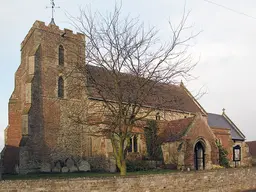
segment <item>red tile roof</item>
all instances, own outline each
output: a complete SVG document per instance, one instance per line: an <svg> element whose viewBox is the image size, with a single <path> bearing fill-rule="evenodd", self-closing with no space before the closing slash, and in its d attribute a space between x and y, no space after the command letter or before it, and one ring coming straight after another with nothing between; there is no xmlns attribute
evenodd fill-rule
<svg viewBox="0 0 256 192"><path fill-rule="evenodd" d="M189 126L193 121L195 117L189 117L191 118L178 119L180 120L166 121L158 122L158 127L160 132L159 137L162 142L171 142L175 141L180 140L185 133Z"/></svg>
<svg viewBox="0 0 256 192"><path fill-rule="evenodd" d="M92 99L102 99L102 95L108 100L117 101L122 93L121 97L121 101L132 102L132 100L139 101L135 98L142 98L138 95L148 91L139 90L141 83L145 83L145 79L136 77L132 75L123 73L119 73L116 75L120 75L119 79L121 79L119 89L116 88L113 78L113 73L102 68L97 67L88 65L87 70L88 75L87 84L89 95ZM172 84L157 83L151 91L146 96L143 100L139 102L146 106L168 110L178 110L178 111L195 113L199 112L204 114L203 109L199 107L193 99L183 87ZM153 81L146 83L154 83ZM148 89L144 87L145 90Z"/></svg>

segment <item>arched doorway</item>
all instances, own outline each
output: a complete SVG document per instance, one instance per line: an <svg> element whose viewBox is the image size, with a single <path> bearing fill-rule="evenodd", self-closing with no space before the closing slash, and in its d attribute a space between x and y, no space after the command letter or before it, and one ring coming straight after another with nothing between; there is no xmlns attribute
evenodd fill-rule
<svg viewBox="0 0 256 192"><path fill-rule="evenodd" d="M195 146L194 151L194 160L195 164L194 162L195 168L197 170L201 170L205 169L205 148L203 144L201 143L203 142L198 141Z"/></svg>

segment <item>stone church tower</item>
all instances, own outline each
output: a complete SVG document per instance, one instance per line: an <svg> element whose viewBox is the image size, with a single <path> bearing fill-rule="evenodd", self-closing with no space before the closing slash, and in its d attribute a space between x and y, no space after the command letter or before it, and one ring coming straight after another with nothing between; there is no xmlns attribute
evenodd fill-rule
<svg viewBox="0 0 256 192"><path fill-rule="evenodd" d="M3 161L6 172L14 172L18 165L21 173L37 171L42 168L41 166L44 162L48 162L60 155L60 151L65 149L64 153L73 156L82 154L81 134L79 131L65 127L66 123L63 107L67 106L71 102L80 102L79 100L84 94L74 94L74 91L69 91L64 88L71 83L70 76L74 76L73 66L80 62L84 63L85 55L85 36L79 33L75 34L69 29L60 30L58 26L50 23L47 27L44 22L36 21L21 44L21 63L15 74L15 88L9 100L9 125L5 131L6 136L5 147L3 154Z"/></svg>
<svg viewBox="0 0 256 192"><path fill-rule="evenodd" d="M91 125L72 119L74 111L78 113L78 117L85 118L84 122L93 122L104 118L104 104L90 82L89 74L101 80L104 74L98 67L87 65L85 68L85 35L79 33L75 34L70 30L66 29L62 30L52 22L47 27L44 22L36 21L21 44L21 63L15 74L15 88L9 100L9 124L5 131L5 147L1 153L3 160L4 173L10 173L47 172L74 171L83 170L81 164L85 163L90 164L91 168L115 171L116 167L111 140L105 135L97 135L89 134L90 130L97 130L105 127L101 124ZM158 134L162 139L163 158L165 163L172 164L171 160L176 153L178 146L180 149L179 164L185 165L195 169L210 169L213 164L218 164L218 149L216 143L216 138L223 138L219 128L229 130L224 134L229 136L222 140L228 141L226 147L231 149L234 139L241 141L242 150L246 152L243 135L237 139L237 133L233 139L231 134L240 132L228 117L224 119L217 115L210 115L206 112L182 83L178 85L161 85L156 95L145 105L157 109L146 119L157 120L162 131ZM126 157L142 158L147 156L146 139L142 130L146 124L142 123L141 127L134 127L134 135L131 139L131 146ZM164 103L163 110L158 110L159 98L163 98ZM225 119L229 121L221 127L219 123ZM103 81L105 87L108 82ZM210 122L209 117L214 117ZM244 154L243 159L248 158ZM228 127L225 125L233 125Z"/></svg>

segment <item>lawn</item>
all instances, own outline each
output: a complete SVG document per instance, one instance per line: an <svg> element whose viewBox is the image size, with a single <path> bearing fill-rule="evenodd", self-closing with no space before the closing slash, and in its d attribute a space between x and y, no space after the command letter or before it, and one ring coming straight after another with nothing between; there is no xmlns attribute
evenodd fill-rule
<svg viewBox="0 0 256 192"><path fill-rule="evenodd" d="M120 176L119 173L99 172L80 172L76 173L36 173L24 175L3 175L3 180L17 180L36 179L45 179L54 178L61 179L70 178L89 177L111 177L115 176L118 177ZM145 171L129 172L128 171L127 176L146 175L153 174L163 174L175 172L175 170L161 169L163 170L153 170Z"/></svg>

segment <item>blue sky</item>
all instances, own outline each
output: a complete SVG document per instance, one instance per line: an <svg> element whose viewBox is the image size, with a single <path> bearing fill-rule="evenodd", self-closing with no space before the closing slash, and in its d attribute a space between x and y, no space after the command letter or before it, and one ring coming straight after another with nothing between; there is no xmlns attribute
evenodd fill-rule
<svg viewBox="0 0 256 192"><path fill-rule="evenodd" d="M186 9L191 11L187 25L194 25L191 30L195 32L203 31L196 39L191 42L192 47L191 50L195 59L200 57L200 61L193 74L198 77L197 80L187 83L188 88L192 91L198 90L203 86L208 93L199 101L206 111L216 113L221 113L222 108L226 108L226 112L230 117L238 126L246 136L248 140L256 140L256 130L254 127L254 114L256 114L256 104L255 100L256 88L255 84L256 80L255 72L256 68L255 61L256 27L256 20L228 10L209 3L203 0L186 0ZM39 20L49 23L51 16L51 10L44 8L50 5L50 0L25 0L19 1L15 0L1 1L0 12L0 22L1 26L0 35L1 39L0 48L0 70L2 74L0 78L0 150L3 146L4 130L8 123L8 101L14 87L14 74L20 63L20 44L35 20ZM123 13L138 17L148 25L155 26L160 29L160 34L165 38L168 34L168 18L176 25L182 16L185 0L123 0ZM62 8L56 10L56 24L61 28L71 28L65 12L77 17L79 13L79 6L91 5L92 8L104 12L112 10L114 5L115 1L111 0L74 0L70 1L66 0L56 0L56 4ZM250 0L242 1L240 0L212 0L215 2L226 6L243 13L256 17L256 0Z"/></svg>

